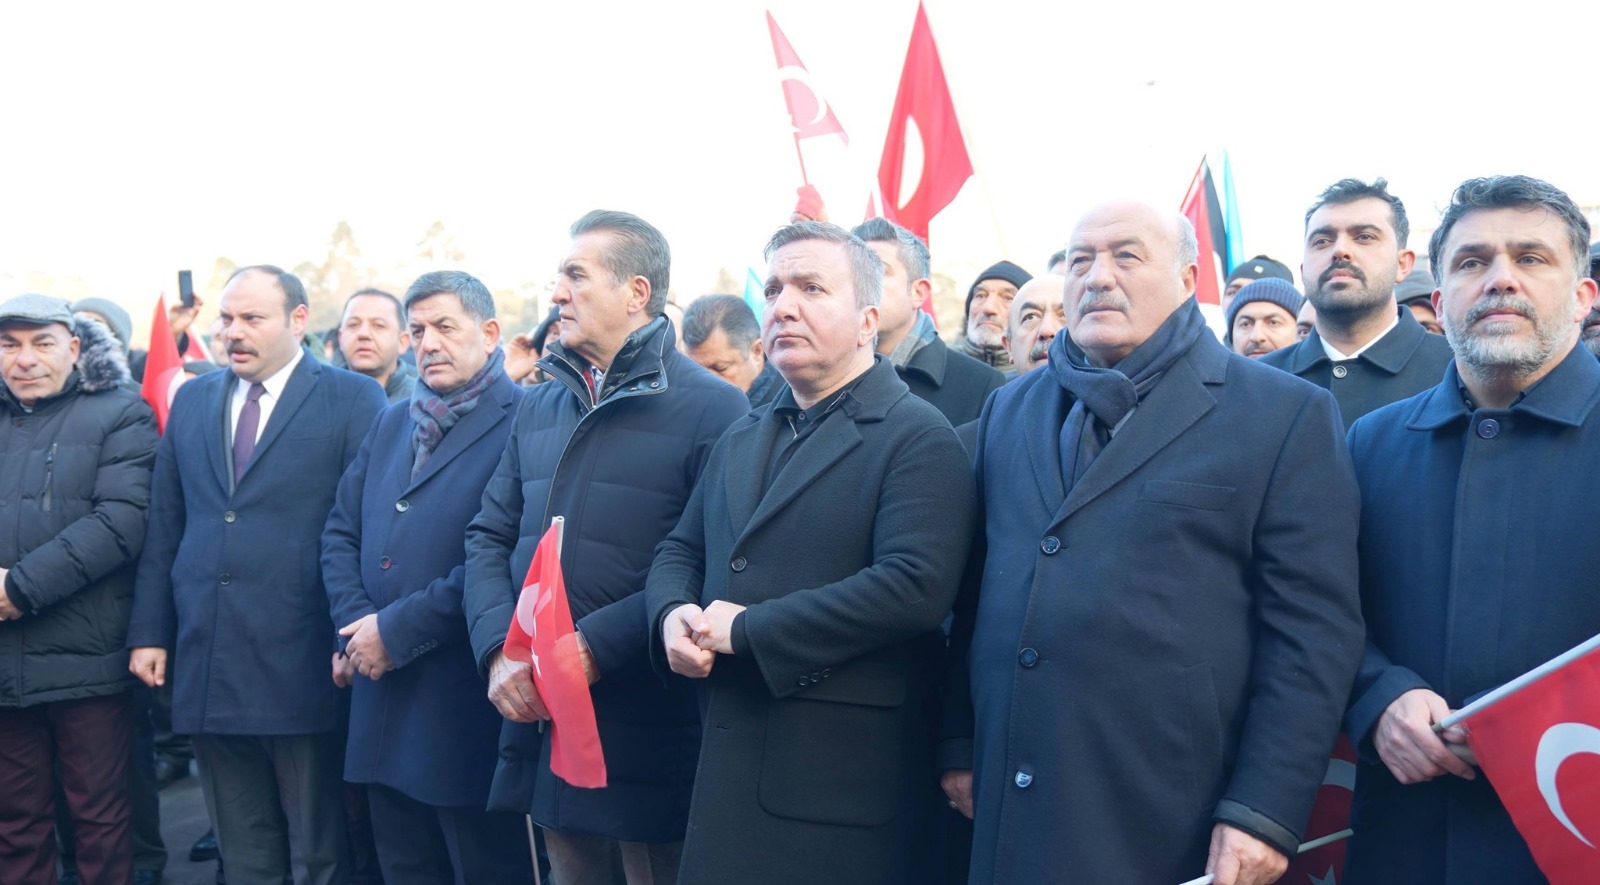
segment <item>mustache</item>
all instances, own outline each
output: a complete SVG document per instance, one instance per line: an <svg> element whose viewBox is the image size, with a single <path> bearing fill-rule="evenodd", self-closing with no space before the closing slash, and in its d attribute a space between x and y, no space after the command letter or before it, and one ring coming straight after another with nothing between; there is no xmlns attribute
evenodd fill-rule
<svg viewBox="0 0 1600 885"><path fill-rule="evenodd" d="M1101 292L1089 292L1078 304L1076 314L1080 318L1092 311L1102 309L1111 309L1126 313L1132 306L1126 297L1114 291L1103 291Z"/></svg>
<svg viewBox="0 0 1600 885"><path fill-rule="evenodd" d="M451 365L453 361L445 354L436 352L422 357L418 362L418 368L423 369L439 365Z"/></svg>
<svg viewBox="0 0 1600 885"><path fill-rule="evenodd" d="M1367 279L1362 271L1350 262L1336 259L1319 277L1319 283L1324 285L1329 282L1333 273L1340 271L1346 272L1356 278L1363 284L1367 284Z"/></svg>
<svg viewBox="0 0 1600 885"><path fill-rule="evenodd" d="M1512 295L1501 295L1487 298L1470 308L1464 320L1464 324L1469 326L1493 312L1508 310L1530 319L1534 317L1535 309L1533 304L1528 298Z"/></svg>
<svg viewBox="0 0 1600 885"><path fill-rule="evenodd" d="M258 351L242 343L236 342L227 345L227 353L232 354L244 354L248 355L259 356Z"/></svg>

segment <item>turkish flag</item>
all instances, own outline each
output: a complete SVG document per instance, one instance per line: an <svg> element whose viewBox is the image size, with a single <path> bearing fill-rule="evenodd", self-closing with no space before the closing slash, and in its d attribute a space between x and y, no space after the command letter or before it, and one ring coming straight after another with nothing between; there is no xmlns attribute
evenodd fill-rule
<svg viewBox="0 0 1600 885"><path fill-rule="evenodd" d="M974 174L924 7L919 3L878 172L878 181L883 200L884 217L908 229L927 242L931 219L954 200L964 183ZM907 160L921 154L921 170L913 188L906 189Z"/></svg>
<svg viewBox="0 0 1600 885"><path fill-rule="evenodd" d="M170 326L164 297L158 297L153 320L144 373L141 385L141 395L154 411L159 432L163 432L169 416L171 403L177 389L186 378Z"/></svg>
<svg viewBox="0 0 1600 885"><path fill-rule="evenodd" d="M769 11L766 15L786 104L792 120L796 139L805 139L823 135L836 134L847 143L848 137L829 105L811 82L809 72Z"/></svg>
<svg viewBox="0 0 1600 885"><path fill-rule="evenodd" d="M1228 251L1226 226L1222 209L1207 162L1203 158L1181 204L1181 212L1193 223L1198 243L1198 273L1195 290L1196 299L1202 305L1221 305L1222 279L1229 269L1225 267Z"/></svg>
<svg viewBox="0 0 1600 885"><path fill-rule="evenodd" d="M1306 841L1310 842L1339 832L1349 827L1356 774L1356 752L1349 738L1340 733L1304 832ZM1306 851L1291 859L1289 867L1279 881L1296 885L1337 885L1342 876L1346 842L1340 840Z"/></svg>
<svg viewBox="0 0 1600 885"><path fill-rule="evenodd" d="M1469 744L1543 873L1554 883L1593 883L1600 868L1600 735L1600 651L1591 651L1466 718Z"/></svg>
<svg viewBox="0 0 1600 885"><path fill-rule="evenodd" d="M580 659L576 633L561 572L559 530L554 525L541 538L527 574L504 645L505 655L532 666L534 683L551 717L551 772L576 787L599 788L607 786L607 775L590 692Z"/></svg>

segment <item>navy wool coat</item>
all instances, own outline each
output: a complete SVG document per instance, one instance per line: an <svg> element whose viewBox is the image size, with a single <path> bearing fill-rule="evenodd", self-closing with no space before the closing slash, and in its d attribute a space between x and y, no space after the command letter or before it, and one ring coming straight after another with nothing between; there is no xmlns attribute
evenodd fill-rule
<svg viewBox="0 0 1600 885"><path fill-rule="evenodd" d="M337 501L323 536L323 571L335 628L376 612L379 634L396 668L376 681L357 675L353 689L344 776L349 782L382 784L429 805L484 808L496 762L501 716L489 701L471 649L462 604L465 569L464 533L478 510L481 492L499 461L522 392L502 373L448 432L413 481L415 422L406 399L382 411L341 481Z"/></svg>
<svg viewBox="0 0 1600 885"><path fill-rule="evenodd" d="M501 460L482 497L482 510L468 527L465 605L473 651L482 672L503 644L536 545L555 515L567 518L561 562L573 617L590 648L601 679L590 688L608 773L607 789L574 788L550 773L548 734L533 725L504 721L490 808L531 814L537 824L563 832L589 833L627 841L674 842L683 838L699 740L699 723L692 689L684 684L665 689L650 667L643 591L654 549L675 525L715 443L730 423L750 410L746 395L677 352L668 321L659 320L634 333L613 363L599 404L592 407L580 362L555 343L540 364L554 379L529 391L518 411Z"/></svg>
<svg viewBox="0 0 1600 885"><path fill-rule="evenodd" d="M707 718L680 878L685 885L923 883L917 860L929 850L937 718L944 638L938 629L956 594L972 521L973 494L968 458L945 419L929 404L911 395L886 358L878 357L872 370L812 433L763 494L762 481L772 450L792 435L786 420L765 406L735 424L719 444L682 520L658 552L648 588L653 657L672 683L699 685ZM669 611L687 602L706 606L718 599L746 606L735 629L735 656L719 655L707 680L690 680L667 672L658 626Z"/></svg>
<svg viewBox="0 0 1600 885"><path fill-rule="evenodd" d="M371 378L320 363L305 350L261 433L253 457L236 489L233 479L229 400L238 376L227 370L198 375L180 388L158 449L152 490L150 524L138 571L128 647L160 646L172 651L173 731L182 734L285 735L331 732L340 726L339 693L330 676L333 628L320 571L321 536L339 480L385 400L381 387Z"/></svg>
<svg viewBox="0 0 1600 885"><path fill-rule="evenodd" d="M1363 641L1355 565L1357 492L1333 399L1313 385L1229 352L1205 334L1170 368L1065 496L1057 441L1069 400L1049 368L1026 374L991 396L979 427L980 530L955 624L956 679L970 678L970 708L958 685L951 685L943 768L974 768L976 815L970 882L1181 882L1203 873L1214 822L1227 822L1291 853L1297 845L1327 764ZM1061 338L1050 359L1063 357Z"/></svg>
<svg viewBox="0 0 1600 885"><path fill-rule="evenodd" d="M1360 593L1370 632L1345 724L1361 755L1345 874L1348 883L1439 883L1497 885L1545 881L1486 778L1467 781L1449 774L1421 784L1401 786L1377 757L1371 742L1373 728L1390 703L1411 688L1430 688L1455 708L1600 633L1600 546L1593 537L1600 520L1600 362L1580 345L1509 409L1470 409L1462 399L1454 365L1435 388L1375 412L1351 429L1350 444L1362 493Z"/></svg>

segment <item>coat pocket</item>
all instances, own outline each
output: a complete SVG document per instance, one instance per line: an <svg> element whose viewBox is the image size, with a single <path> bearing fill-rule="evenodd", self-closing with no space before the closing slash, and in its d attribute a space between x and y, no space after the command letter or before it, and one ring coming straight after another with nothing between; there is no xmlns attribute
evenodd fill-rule
<svg viewBox="0 0 1600 885"><path fill-rule="evenodd" d="M1210 816L1220 798L1224 782L1224 765L1223 738L1218 698L1209 663L1202 662L1187 667L1182 671L1181 680L1187 699L1191 740L1189 744L1190 762L1188 767L1192 780L1197 812Z"/></svg>
<svg viewBox="0 0 1600 885"><path fill-rule="evenodd" d="M1235 488L1165 480L1148 480L1141 487L1139 500L1212 511L1224 511L1234 494Z"/></svg>
<svg viewBox="0 0 1600 885"><path fill-rule="evenodd" d="M763 809L777 817L844 826L873 827L890 823L901 803L902 784L905 677L898 669L866 662L836 668L828 677L801 694L770 701L757 796Z"/></svg>

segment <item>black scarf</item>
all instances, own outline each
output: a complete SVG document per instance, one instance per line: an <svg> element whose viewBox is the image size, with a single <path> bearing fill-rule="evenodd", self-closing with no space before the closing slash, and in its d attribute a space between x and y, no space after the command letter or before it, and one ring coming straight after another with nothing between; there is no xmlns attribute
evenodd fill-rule
<svg viewBox="0 0 1600 885"><path fill-rule="evenodd" d="M410 415L415 423L413 438L414 460L411 476L413 481L419 476L426 462L447 433L460 419L475 408L481 396L504 372L504 350L497 347L490 355L484 366L463 386L446 396L442 396L431 389L420 374L414 387L410 409Z"/></svg>
<svg viewBox="0 0 1600 885"><path fill-rule="evenodd" d="M1051 372L1072 403L1059 436L1064 492L1069 492L1146 395L1174 363L1193 346L1207 326L1195 300L1191 297L1169 316L1154 333L1113 367L1102 368L1091 366L1085 353L1065 334L1058 334L1050 347L1049 362Z"/></svg>

